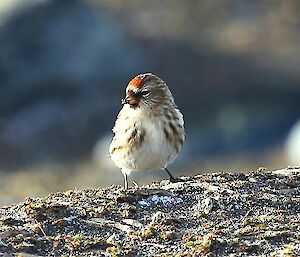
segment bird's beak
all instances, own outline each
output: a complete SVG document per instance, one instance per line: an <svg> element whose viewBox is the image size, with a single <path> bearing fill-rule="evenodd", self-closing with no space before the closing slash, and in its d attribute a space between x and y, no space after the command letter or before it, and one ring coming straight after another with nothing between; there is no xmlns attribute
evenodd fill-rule
<svg viewBox="0 0 300 257"><path fill-rule="evenodd" d="M128 104L132 106L138 106L140 99L133 93L129 92L123 100L122 98L122 104Z"/></svg>

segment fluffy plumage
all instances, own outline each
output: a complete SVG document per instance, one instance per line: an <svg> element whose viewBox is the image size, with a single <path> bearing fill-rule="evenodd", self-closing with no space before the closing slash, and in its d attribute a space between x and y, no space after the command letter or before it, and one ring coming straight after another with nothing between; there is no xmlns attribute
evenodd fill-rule
<svg viewBox="0 0 300 257"><path fill-rule="evenodd" d="M128 187L127 176L133 171L138 171L150 169L165 169L174 181L173 177L166 168L176 158L185 138L183 116L175 104L174 99L169 89L164 81L151 73L147 73L138 75L129 82L126 91L126 98L122 101L124 105L117 117L113 130L114 134L109 150L112 159L116 166L120 168L124 176L126 190Z"/></svg>

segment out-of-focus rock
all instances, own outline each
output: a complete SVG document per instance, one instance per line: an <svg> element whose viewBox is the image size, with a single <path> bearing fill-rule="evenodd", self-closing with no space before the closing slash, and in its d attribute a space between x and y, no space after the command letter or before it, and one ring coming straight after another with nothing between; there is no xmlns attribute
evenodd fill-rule
<svg viewBox="0 0 300 257"><path fill-rule="evenodd" d="M109 146L111 142L111 135L108 135L103 137L96 143L94 149L93 147L92 157L93 161L97 166L99 168L99 172L102 174L107 174L106 182L110 184L116 183L117 179L115 178L119 178L120 183L121 182L123 178L123 174L122 176L120 169L115 166L113 162L109 156Z"/></svg>
<svg viewBox="0 0 300 257"><path fill-rule="evenodd" d="M122 0L111 1L105 0L9 0L0 2L0 79L1 86L0 99L0 170L26 165L33 166L42 162L70 162L74 164L79 160L90 156L97 141L111 129L122 98L126 82L137 73L150 71L160 76L168 83L185 118L187 135L185 146L176 163L193 165L203 156L217 156L244 151L251 152L278 145L285 137L291 125L300 114L298 58L299 44L300 5L296 0L278 4L270 1L254 2L183 1L174 3L169 1L138 1L126 2ZM182 157L185 163L179 163Z"/></svg>
<svg viewBox="0 0 300 257"><path fill-rule="evenodd" d="M285 149L288 160L291 165L299 165L300 167L300 121L298 121L291 129L286 140Z"/></svg>
<svg viewBox="0 0 300 257"><path fill-rule="evenodd" d="M30 2L30 8L17 8L4 23L0 29L0 76L1 80L0 111L1 118L0 122L0 165L5 166L12 163L30 163L34 161L44 161L72 159L87 154L103 129L113 122L117 102L119 104L123 91L124 83L131 76L141 70L146 70L147 64L139 48L121 27L120 23L113 19L106 10L95 9L93 5L83 1L56 0L54 1L37 1L35 5Z"/></svg>

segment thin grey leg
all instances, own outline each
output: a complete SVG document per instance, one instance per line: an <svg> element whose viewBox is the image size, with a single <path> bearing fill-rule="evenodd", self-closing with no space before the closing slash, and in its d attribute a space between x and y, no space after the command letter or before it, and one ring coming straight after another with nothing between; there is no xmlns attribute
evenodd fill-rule
<svg viewBox="0 0 300 257"><path fill-rule="evenodd" d="M177 182L177 178L176 180L174 177L167 168L164 168L164 170L168 173L170 181L173 182Z"/></svg>
<svg viewBox="0 0 300 257"><path fill-rule="evenodd" d="M175 178L170 172L167 168L163 168L163 170L164 170L168 173L170 182L174 183L179 182L183 182L185 181L179 178Z"/></svg>
<svg viewBox="0 0 300 257"><path fill-rule="evenodd" d="M124 186L125 190L128 190L128 183L127 174L123 174L124 178Z"/></svg>

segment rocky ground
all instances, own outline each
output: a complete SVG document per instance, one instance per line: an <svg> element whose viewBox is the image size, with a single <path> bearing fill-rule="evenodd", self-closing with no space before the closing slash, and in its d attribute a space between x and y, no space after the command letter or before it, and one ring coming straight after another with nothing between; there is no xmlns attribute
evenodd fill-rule
<svg viewBox="0 0 300 257"><path fill-rule="evenodd" d="M149 185L131 189L127 192L120 186L80 191L57 192L44 198L29 198L17 205L7 206L0 208L0 256L300 256L300 168L293 167L275 171L258 170L248 174L216 173L182 178L183 182L173 183L167 181L155 182Z"/></svg>

